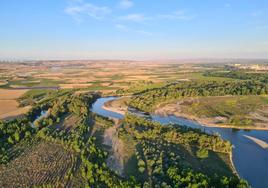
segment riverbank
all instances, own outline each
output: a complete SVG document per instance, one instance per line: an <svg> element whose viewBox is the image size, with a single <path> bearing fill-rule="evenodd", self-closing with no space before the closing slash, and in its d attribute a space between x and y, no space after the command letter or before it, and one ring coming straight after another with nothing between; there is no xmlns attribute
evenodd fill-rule
<svg viewBox="0 0 268 188"><path fill-rule="evenodd" d="M159 116L165 117L168 116L174 116L188 120L197 122L199 124L204 127L222 128L246 130L268 130L268 126L262 126L264 127L258 126L240 126L224 124L219 124L213 123L211 119L209 118L199 118L188 114L178 113L177 112L173 113L165 113L161 112L158 110L157 110L153 113Z"/></svg>
<svg viewBox="0 0 268 188"><path fill-rule="evenodd" d="M244 126L230 125L222 123L223 124L218 124L214 123L212 118L199 118L195 116L188 114L182 113L173 108L169 108L162 105L159 105L154 112L156 115L164 117L169 116L174 116L188 120L194 121L205 127L224 128L228 128L246 130L268 130L268 125L265 126L264 124L253 126ZM130 97L123 97L121 98L112 100L105 103L102 107L105 111L106 110L118 113L118 114L125 115L128 109L126 104L125 101L130 99Z"/></svg>
<svg viewBox="0 0 268 188"><path fill-rule="evenodd" d="M179 100L169 101L158 105L153 109L153 113L162 117L173 116L197 122L205 127L226 128L249 130L268 130L268 120L266 111L268 107L266 100L263 96L248 96L244 97L230 96L222 96L220 97L207 97L187 98Z"/></svg>
<svg viewBox="0 0 268 188"><path fill-rule="evenodd" d="M109 101L105 103L104 104L102 107L104 110L112 111L119 114L124 115L125 115L128 109L128 108L127 104L130 99L130 97L120 97L120 98Z"/></svg>
<svg viewBox="0 0 268 188"><path fill-rule="evenodd" d="M239 177L244 178L249 182L252 187L260 188L268 183L265 178L268 172L266 166L268 165L267 160L268 150L259 147L261 146L255 143L254 143L243 135L248 135L255 138L265 141L268 143L266 139L263 140L263 138L268 138L268 131L264 130L251 130L251 131L240 129L242 130L237 130L227 127L219 128L219 126L211 127L203 125L205 129L211 130L213 132L217 132L223 138L230 141L233 146L232 154L229 153L228 159L230 167L235 174L239 173ZM165 124L168 123L182 124L188 126L193 126L202 129L201 125L196 122L190 121L185 121L184 118L174 118L174 116L167 116L163 118L159 116L158 117L154 117L155 121ZM109 98L103 98L97 101L97 104L93 105L95 113L99 113L106 117L114 117L115 114L112 108L106 108L107 110L102 109L105 102L109 102L111 100L117 100L121 98L111 97ZM254 163L248 163L248 161L254 161Z"/></svg>

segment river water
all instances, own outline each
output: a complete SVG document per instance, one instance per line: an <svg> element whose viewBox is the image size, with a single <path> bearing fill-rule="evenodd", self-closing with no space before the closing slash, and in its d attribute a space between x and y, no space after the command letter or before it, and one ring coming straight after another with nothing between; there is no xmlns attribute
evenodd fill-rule
<svg viewBox="0 0 268 188"><path fill-rule="evenodd" d="M31 124L31 125L34 129L36 127L35 124L36 122L41 120L42 119L48 116L49 112L44 110L40 112L40 115L36 116L35 119Z"/></svg>
<svg viewBox="0 0 268 188"><path fill-rule="evenodd" d="M259 145L245 136L245 135L253 137L261 140L268 143L268 131L260 130L240 130L229 128L223 128L205 127L198 123L193 121L178 117L173 116L169 116L163 117L156 115L151 115L151 119L162 124L166 124L170 123L184 125L195 128L201 129L208 133L213 134L219 134L223 138L230 141L234 147L233 152L233 161L236 169L240 177L246 179L253 188L268 188L268 148L264 149ZM125 117L121 114L103 109L102 107L105 102L116 99L116 97L107 97L105 98L99 98L92 106L92 111L102 116L120 119Z"/></svg>

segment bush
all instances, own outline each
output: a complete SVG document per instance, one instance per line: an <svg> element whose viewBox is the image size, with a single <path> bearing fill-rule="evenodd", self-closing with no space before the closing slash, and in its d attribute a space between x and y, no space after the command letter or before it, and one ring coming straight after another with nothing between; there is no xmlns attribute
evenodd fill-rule
<svg viewBox="0 0 268 188"><path fill-rule="evenodd" d="M201 159L208 158L209 154L207 149L199 149L196 153L197 157Z"/></svg>

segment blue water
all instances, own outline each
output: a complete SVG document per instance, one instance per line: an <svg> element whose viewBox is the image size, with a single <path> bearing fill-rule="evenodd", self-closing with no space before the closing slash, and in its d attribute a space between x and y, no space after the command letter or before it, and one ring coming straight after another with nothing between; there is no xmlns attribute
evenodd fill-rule
<svg viewBox="0 0 268 188"><path fill-rule="evenodd" d="M167 124L172 123L176 124L185 125L194 128L198 128L210 134L217 133L223 138L230 141L234 147L233 152L233 161L236 169L241 177L247 180L253 188L268 188L268 149L264 149L251 140L245 137L244 135L251 136L262 140L268 143L268 131L258 130L240 130L229 128L223 128L205 127L198 123L190 120L173 116L169 116L163 117L156 115L152 115L151 117L153 121L159 122L162 124ZM116 97L99 98L92 106L92 111L96 113L105 117L109 117L121 119L125 116L111 111L105 110L102 107L105 102L116 99Z"/></svg>
<svg viewBox="0 0 268 188"><path fill-rule="evenodd" d="M48 116L48 111L43 111L45 110L41 111L40 115L36 116L35 119L31 124L32 127L35 128L37 128L35 126L35 122L40 120Z"/></svg>

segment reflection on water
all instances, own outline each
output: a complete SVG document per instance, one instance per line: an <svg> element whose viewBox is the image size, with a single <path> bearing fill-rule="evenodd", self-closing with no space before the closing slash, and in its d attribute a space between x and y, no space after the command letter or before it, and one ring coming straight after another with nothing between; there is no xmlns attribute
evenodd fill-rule
<svg viewBox="0 0 268 188"><path fill-rule="evenodd" d="M35 118L35 119L31 124L31 125L34 129L36 126L35 126L37 121L39 121L44 118L48 116L48 111L41 111L40 115Z"/></svg>
<svg viewBox="0 0 268 188"><path fill-rule="evenodd" d="M210 134L219 134L223 138L230 141L234 145L233 154L233 161L236 168L240 176L248 181L253 188L268 188L268 149L263 148L259 145L253 141L244 136L244 135L256 138L265 142L268 143L268 131L260 130L240 130L229 128L225 128L205 127L198 123L190 120L173 116L169 116L163 117L156 115L151 115L150 118L154 121L159 122L162 124L167 124L172 123L176 124L185 125L194 128L198 128ZM105 110L102 107L104 103L109 101L115 99L116 97L99 98L92 106L92 111L102 116L116 118L121 119L125 116L111 111ZM136 114L140 116L144 116L149 117L143 114L132 109L129 111Z"/></svg>

